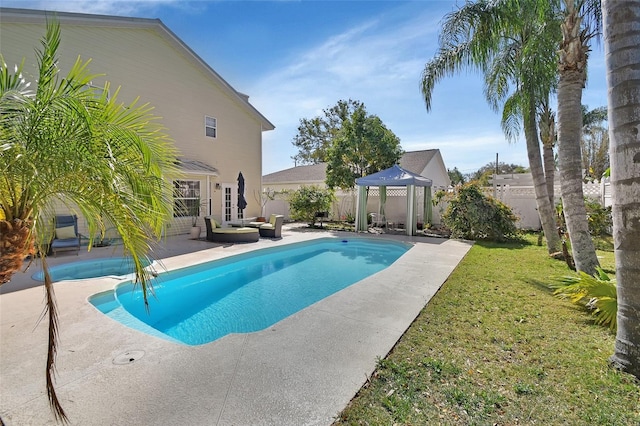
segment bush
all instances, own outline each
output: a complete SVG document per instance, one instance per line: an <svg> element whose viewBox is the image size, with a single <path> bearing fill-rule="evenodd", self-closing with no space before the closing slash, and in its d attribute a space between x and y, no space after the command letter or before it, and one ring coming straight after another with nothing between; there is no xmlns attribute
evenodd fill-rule
<svg viewBox="0 0 640 426"><path fill-rule="evenodd" d="M304 186L299 189L290 193L289 198L290 212L293 219L309 223L310 227L314 225L316 212L330 211L334 198L333 191L315 186Z"/></svg>
<svg viewBox="0 0 640 426"><path fill-rule="evenodd" d="M600 202L589 197L585 197L585 204L588 220L589 231L592 237L602 237L611 235L612 224L613 226L611 211L611 207L603 207ZM558 214L558 226L562 229L566 229L566 223L564 217L562 204L561 202L556 205L556 209Z"/></svg>
<svg viewBox="0 0 640 426"><path fill-rule="evenodd" d="M474 240L504 241L518 238L518 231L515 223L517 219L510 208L501 202L491 197L485 196L476 184L466 184L457 189L442 218L445 226L450 229L452 238L460 238Z"/></svg>
<svg viewBox="0 0 640 426"><path fill-rule="evenodd" d="M611 230L613 225L611 211L611 207L603 207L599 202L589 198L585 198L585 206L587 211L589 230L592 236L601 237L607 235L611 235Z"/></svg>

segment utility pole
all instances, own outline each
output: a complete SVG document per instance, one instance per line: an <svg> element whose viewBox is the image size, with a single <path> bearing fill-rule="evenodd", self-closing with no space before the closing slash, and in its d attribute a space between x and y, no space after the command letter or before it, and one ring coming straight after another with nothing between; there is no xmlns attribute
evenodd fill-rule
<svg viewBox="0 0 640 426"><path fill-rule="evenodd" d="M494 195L493 193L494 198L497 198L497 183L498 167L498 163L499 155L500 154L496 153L496 157L493 182Z"/></svg>

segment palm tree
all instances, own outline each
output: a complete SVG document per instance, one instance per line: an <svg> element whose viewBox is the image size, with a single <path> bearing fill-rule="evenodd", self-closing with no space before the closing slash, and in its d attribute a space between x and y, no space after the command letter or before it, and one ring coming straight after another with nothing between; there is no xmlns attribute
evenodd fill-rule
<svg viewBox="0 0 640 426"><path fill-rule="evenodd" d="M91 81L98 76L89 74L86 62L78 59L65 77L60 78L57 53L60 43L60 25L56 22L48 22L41 49L36 52L38 63L37 87L31 90L19 67L12 73L2 59L0 71L0 232L0 284L7 283L27 255L39 256L42 262L49 327L46 385L49 402L58 420L66 421L67 417L57 398L54 386L54 367L58 335L57 310L54 291L46 260L46 235L50 234L54 206L61 203L86 219L90 236L104 234L106 220L114 225L135 265L136 280L141 286L146 299L149 277L143 262L171 215L172 189L168 177L175 176L176 150L147 105L117 103L117 91L110 98L108 83L101 91L91 87Z"/></svg>
<svg viewBox="0 0 640 426"><path fill-rule="evenodd" d="M640 295L638 280L640 273L640 237L638 201L640 197L640 175L638 171L639 145L637 131L639 122L638 115L640 108L640 52L637 48L640 43L637 18L640 14L640 2L627 2L604 0L603 5L605 51L608 88L610 149L613 222L616 260L616 273L618 305L617 322L618 326L614 354L612 358L613 364L640 379Z"/></svg>
<svg viewBox="0 0 640 426"><path fill-rule="evenodd" d="M588 226L586 210L584 202L581 149L582 121L581 98L586 79L586 70L590 40L600 32L600 0L562 0L564 7L556 5L562 9L563 21L561 26L562 36L559 52L559 79L557 95L558 103L558 157L563 207L576 267L590 275L594 275L599 264Z"/></svg>
<svg viewBox="0 0 640 426"><path fill-rule="evenodd" d="M553 48L558 36L558 27L549 9L539 8L536 0L524 2L508 0L494 1L483 0L473 3L467 3L459 9L445 16L440 36L440 47L435 57L427 63L422 75L421 88L428 111L431 107L431 96L435 83L443 77L468 67L478 68L485 73L485 96L495 110L504 100L502 123L504 132L508 139L516 139L518 127L523 124L530 168L533 178L537 205L549 253L558 251L560 243L556 228L555 213L548 194L542 163L536 125L536 110L540 102L547 99L555 83L555 74ZM512 85L516 87L506 100Z"/></svg>

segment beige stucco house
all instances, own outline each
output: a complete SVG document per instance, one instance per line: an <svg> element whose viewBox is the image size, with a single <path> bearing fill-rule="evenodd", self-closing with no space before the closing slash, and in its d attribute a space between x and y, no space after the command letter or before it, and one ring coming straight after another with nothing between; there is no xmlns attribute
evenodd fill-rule
<svg viewBox="0 0 640 426"><path fill-rule="evenodd" d="M326 163L319 164L299 166L265 175L262 179L263 191L270 190L280 192L290 190L296 190L303 186L309 186L314 185L326 188ZM450 180L440 150L436 149L405 152L398 163L400 167L409 171L431 179L433 183L432 194L439 190L449 188ZM402 187L395 188L391 187L387 190L387 199L385 207L385 214L389 220L401 221L406 213L406 188ZM355 215L356 193L350 192L336 191L337 200L333 207L331 214L333 218L342 218ZM285 197L278 197L267 203L266 211L267 215L273 213L282 214L289 218L289 207ZM369 194L367 208L369 212L374 213L378 212L379 204L378 188L371 188ZM440 209L433 209L434 215L433 219L434 223L440 223Z"/></svg>
<svg viewBox="0 0 640 426"><path fill-rule="evenodd" d="M126 104L139 97L141 102L151 104L179 150L183 180L174 182L178 197L191 204L199 197L203 206L200 223L203 227L202 216L211 215L219 221L226 222L234 220L241 214L247 217L260 215L260 206L250 195L261 190L262 162L262 132L274 129L274 125L249 103L249 97L237 91L158 19L147 19L14 9L0 9L0 51L7 65L19 64L25 57L25 77L37 75L35 51L45 33L45 21L55 16L61 24L60 68L64 75L78 56L85 60L91 58L90 69L92 73L101 74L92 84L101 88L108 80L112 90L121 87L118 98ZM167 234L187 233L192 221L176 208L175 216ZM237 209L237 179L240 172L244 175L248 205L244 212Z"/></svg>

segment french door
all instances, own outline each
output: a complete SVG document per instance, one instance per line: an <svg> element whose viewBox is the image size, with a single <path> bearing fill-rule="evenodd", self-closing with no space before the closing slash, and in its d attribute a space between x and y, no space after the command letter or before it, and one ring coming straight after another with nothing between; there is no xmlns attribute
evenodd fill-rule
<svg viewBox="0 0 640 426"><path fill-rule="evenodd" d="M238 195L238 188L237 184L222 184L222 218L223 224L241 219L242 219L242 211L238 209L237 205Z"/></svg>

